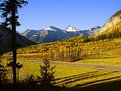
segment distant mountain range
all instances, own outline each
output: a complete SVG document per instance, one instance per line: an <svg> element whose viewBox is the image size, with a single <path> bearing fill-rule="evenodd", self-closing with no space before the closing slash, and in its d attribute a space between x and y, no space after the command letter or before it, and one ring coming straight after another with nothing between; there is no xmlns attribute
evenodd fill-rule
<svg viewBox="0 0 121 91"><path fill-rule="evenodd" d="M12 33L10 29L9 31L9 29L4 27L0 25L0 53L3 52L11 51L12 47L12 35L11 37ZM23 47L35 44L35 43L26 38L27 37L21 36L21 35L17 33L16 35L17 41L17 48Z"/></svg>
<svg viewBox="0 0 121 91"><path fill-rule="evenodd" d="M50 26L40 30L29 30L29 29L24 31L20 33L23 37L24 36L29 39L37 43L41 43L50 42L58 41L63 39L72 37L77 36L84 36L82 35L86 36L95 35L95 34L98 30L98 29L102 28L98 26L92 28L89 30L80 30L76 28L73 26L70 25L68 26L64 29L61 29L54 26Z"/></svg>

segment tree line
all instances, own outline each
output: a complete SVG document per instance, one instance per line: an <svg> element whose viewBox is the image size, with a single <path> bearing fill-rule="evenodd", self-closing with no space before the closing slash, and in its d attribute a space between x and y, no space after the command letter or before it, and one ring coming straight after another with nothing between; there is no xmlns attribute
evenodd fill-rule
<svg viewBox="0 0 121 91"><path fill-rule="evenodd" d="M82 59L82 55L80 54L82 54L82 50L81 50L80 46L77 46L74 45L70 46L62 46L54 47L54 49L52 48L50 48L49 54L49 58L53 61L70 61L71 62L76 61Z"/></svg>

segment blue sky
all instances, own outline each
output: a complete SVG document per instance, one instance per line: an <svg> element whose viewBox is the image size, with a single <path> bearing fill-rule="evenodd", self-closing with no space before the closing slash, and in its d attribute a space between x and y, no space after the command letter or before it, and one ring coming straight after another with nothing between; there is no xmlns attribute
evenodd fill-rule
<svg viewBox="0 0 121 91"><path fill-rule="evenodd" d="M20 19L19 20L21 24L22 25L18 27L18 31L22 31L28 29L33 29L38 30L51 25L64 29L67 25L72 25L82 30L84 29L88 29L94 26L98 26L97 25L101 26L115 13L119 10L121 9L121 0L28 0L29 4L25 7L19 10Z"/></svg>

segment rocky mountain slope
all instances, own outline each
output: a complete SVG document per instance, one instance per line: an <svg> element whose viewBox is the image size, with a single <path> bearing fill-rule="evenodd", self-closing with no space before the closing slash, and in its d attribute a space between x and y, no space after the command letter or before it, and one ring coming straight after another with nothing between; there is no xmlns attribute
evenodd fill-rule
<svg viewBox="0 0 121 91"><path fill-rule="evenodd" d="M70 25L66 27L65 30L65 31L70 32L76 32L80 31L80 30Z"/></svg>
<svg viewBox="0 0 121 91"><path fill-rule="evenodd" d="M121 30L121 24L120 26L121 22L121 10L119 11L112 16L102 27L98 32L96 35L100 35L105 33L109 33L110 31L110 33L114 31L115 30L119 30L117 31Z"/></svg>
<svg viewBox="0 0 121 91"><path fill-rule="evenodd" d="M42 30L30 30L28 29L26 30L22 32L21 31L21 35L26 37L29 38L30 38L34 35L35 35L41 31Z"/></svg>

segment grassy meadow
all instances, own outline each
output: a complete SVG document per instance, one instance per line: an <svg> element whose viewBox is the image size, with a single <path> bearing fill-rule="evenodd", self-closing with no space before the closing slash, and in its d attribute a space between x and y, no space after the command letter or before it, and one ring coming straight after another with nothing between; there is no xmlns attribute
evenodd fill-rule
<svg viewBox="0 0 121 91"><path fill-rule="evenodd" d="M121 79L121 73L113 71L98 70L87 68L80 67L76 66L72 66L65 64L66 65L62 64L52 64L52 66L56 66L55 71L55 78L56 84L54 85L61 86L63 85L67 87L72 87L80 85L84 85L85 86L91 85L99 83L106 82L115 81L113 80ZM23 67L24 68L20 69L19 76L20 74L19 78L21 79L25 79L24 78L30 75L34 75L36 78L36 76L40 76L39 67L41 63L42 66L42 62L36 61L38 62L30 61L21 61L22 65L23 63Z"/></svg>
<svg viewBox="0 0 121 91"><path fill-rule="evenodd" d="M114 91L119 91L121 84L120 79L121 81L121 73L116 71L102 70L94 69L83 67L76 66L65 64L66 61L59 58L57 57L61 56L64 58L73 56L75 52L73 51L77 51L77 54L79 54L80 59L76 61L72 62L67 61L70 63L79 64L81 63L86 64L99 64L114 65L121 66L121 59L120 55L121 51L121 40L120 38L116 39L109 39L97 41L86 42L85 43L81 37L75 37L63 41L50 43L36 45L30 46L23 48L18 49L17 52L17 58L19 63L23 64L23 68L19 70L19 78L20 80L24 79L29 76L32 75L35 77L38 76L40 76L40 63L42 66L42 59L45 58L49 58L51 62L52 61L51 65L53 66L55 65L56 66L55 71L55 85L58 86L64 87L68 87L69 88L63 91L67 91ZM4 54L3 57L4 60L10 60L11 58L11 52ZM61 64L53 63L53 61L62 62ZM71 48L74 50L69 50L69 48ZM64 53L63 55L61 54ZM70 55L69 53L70 51Z"/></svg>

